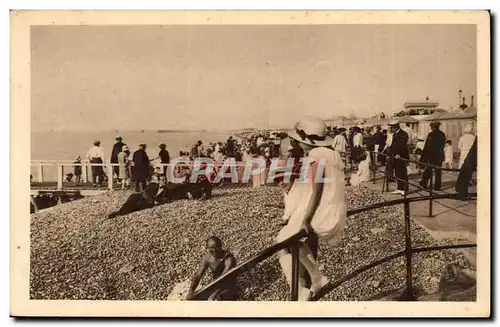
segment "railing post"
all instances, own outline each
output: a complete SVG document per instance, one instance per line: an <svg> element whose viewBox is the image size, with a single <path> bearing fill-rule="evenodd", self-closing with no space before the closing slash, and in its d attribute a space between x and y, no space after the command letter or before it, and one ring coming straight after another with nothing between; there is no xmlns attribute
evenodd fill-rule
<svg viewBox="0 0 500 327"><path fill-rule="evenodd" d="M41 160L38 164L38 171L37 175L38 181L39 183L43 183L44 180L43 175L43 167L42 162Z"/></svg>
<svg viewBox="0 0 500 327"><path fill-rule="evenodd" d="M375 162L377 161L370 163L372 164L373 176L373 184L376 184L376 166Z"/></svg>
<svg viewBox="0 0 500 327"><path fill-rule="evenodd" d="M299 246L298 242L296 242L291 246L292 264L292 276L291 295L292 301L298 301L299 278Z"/></svg>
<svg viewBox="0 0 500 327"><path fill-rule="evenodd" d="M385 190L386 184L386 180L388 177L387 159L387 158L388 157L384 157L386 158L386 164L384 168L384 176L382 182L382 193L384 193L386 189Z"/></svg>
<svg viewBox="0 0 500 327"><path fill-rule="evenodd" d="M433 190L434 184L433 186L434 168L432 167L430 167L431 171L430 180L429 192L429 196L433 197ZM429 212L428 216L431 217L433 217L433 201L431 197L429 200Z"/></svg>
<svg viewBox="0 0 500 327"><path fill-rule="evenodd" d="M62 190L63 186L63 166L60 164L58 164L57 167L57 188L58 190Z"/></svg>
<svg viewBox="0 0 500 327"><path fill-rule="evenodd" d="M392 176L393 172L393 155L391 154L388 156L386 156L386 161L388 158L388 161L386 163L386 172L385 186L386 191L389 192L389 180Z"/></svg>
<svg viewBox="0 0 500 327"><path fill-rule="evenodd" d="M85 161L82 161L81 165L82 169L82 178L84 183L88 183L88 174L87 165Z"/></svg>
<svg viewBox="0 0 500 327"><path fill-rule="evenodd" d="M414 301L415 299L413 292L412 279L412 249L410 221L410 204L409 199L405 197L404 207L405 221L405 246L406 268L406 294L404 294L404 301Z"/></svg>
<svg viewBox="0 0 500 327"><path fill-rule="evenodd" d="M113 190L113 167L111 163L107 165L108 184L108 188L109 190Z"/></svg>

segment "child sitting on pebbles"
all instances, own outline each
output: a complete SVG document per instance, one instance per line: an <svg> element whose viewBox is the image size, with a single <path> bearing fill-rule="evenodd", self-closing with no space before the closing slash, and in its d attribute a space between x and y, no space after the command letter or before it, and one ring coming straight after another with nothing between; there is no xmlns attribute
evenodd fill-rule
<svg viewBox="0 0 500 327"><path fill-rule="evenodd" d="M350 181L350 185L355 186L357 186L364 182L368 182L370 179L370 168L371 160L370 155L368 151L365 151L364 154L360 155L360 159L361 161L358 166L358 170L354 173L351 176Z"/></svg>
<svg viewBox="0 0 500 327"><path fill-rule="evenodd" d="M299 142L301 148L305 151L308 160L301 165L308 164L301 169L304 175L294 181L287 196L286 206L293 202L289 199L293 196L295 204L287 223L278 234L276 242L282 242L305 229L308 234L315 234L330 245L334 245L338 243L345 224L347 213L344 197L344 165L339 152L333 150L329 147L332 141L330 137L326 135L326 126L323 120L315 117L311 117L299 121L296 125L296 131L290 133L289 137ZM322 275L318 265L309 246L301 240L299 250L299 259L301 264L307 271L311 279L311 287L307 289L304 278L299 279L299 300L306 301L318 294L328 283L328 278ZM291 288L292 278L292 255L286 250L282 250L278 254L280 264L287 281Z"/></svg>

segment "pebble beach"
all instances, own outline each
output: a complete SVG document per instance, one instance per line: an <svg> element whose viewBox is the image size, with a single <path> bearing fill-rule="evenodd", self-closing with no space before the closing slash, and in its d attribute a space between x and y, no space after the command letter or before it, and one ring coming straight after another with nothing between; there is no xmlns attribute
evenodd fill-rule
<svg viewBox="0 0 500 327"><path fill-rule="evenodd" d="M204 241L214 234L223 240L225 248L234 254L238 262L242 262L274 243L284 208L281 188L270 186L255 188L235 188L229 187L215 188L213 198L201 201L179 201L108 220L107 214L119 208L131 191L117 191L70 202L31 215L30 299L166 300L176 285L190 279L206 251ZM393 206L349 216L341 242L335 248L320 242L319 256L320 270L332 280L338 279L359 267L404 249L404 223L402 206ZM320 300L325 301L366 301L383 292L402 287L405 283L405 258L401 257L368 271L341 285ZM285 301L290 299L289 290L275 257L271 257L253 269L240 275L241 301ZM413 285L431 294L438 286L440 275L447 264L474 270L458 249L416 254L413 259ZM345 191L348 210L383 200L383 196L362 186L354 188L348 186ZM415 247L457 243L456 239L437 242L424 230L412 222L412 242ZM201 284L209 283L208 273Z"/></svg>

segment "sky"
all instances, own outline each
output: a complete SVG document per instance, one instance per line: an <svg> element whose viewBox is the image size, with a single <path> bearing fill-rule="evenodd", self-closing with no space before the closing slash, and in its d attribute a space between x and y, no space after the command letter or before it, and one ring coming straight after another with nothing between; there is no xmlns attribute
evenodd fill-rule
<svg viewBox="0 0 500 327"><path fill-rule="evenodd" d="M221 130L258 127L290 127L304 115L314 115L326 119L337 116L354 114L359 117L370 117L382 112L389 114L401 110L406 101L422 101L427 97L446 110L457 106L459 88L470 103L470 95L476 95L476 25L346 25L256 26L34 26L31 30L31 125L33 131L58 130L120 130L193 129Z"/></svg>

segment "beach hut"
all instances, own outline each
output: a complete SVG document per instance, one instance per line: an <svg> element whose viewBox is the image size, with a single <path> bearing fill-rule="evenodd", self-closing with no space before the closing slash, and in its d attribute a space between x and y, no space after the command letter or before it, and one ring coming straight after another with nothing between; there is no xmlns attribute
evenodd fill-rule
<svg viewBox="0 0 500 327"><path fill-rule="evenodd" d="M463 134L464 127L468 125L472 125L475 132L477 125L476 121L477 117L477 108L473 107L468 107L464 109L459 108L447 113L440 116L438 120L441 122L441 129L446 135L447 139L451 140L455 151L458 151L458 140Z"/></svg>
<svg viewBox="0 0 500 327"><path fill-rule="evenodd" d="M473 107L468 107L464 109L458 108L448 112L437 112L429 116L419 123L418 134L425 137L430 131L430 123L433 121L439 121L441 124L440 128L446 135L447 139L451 140L454 151L458 151L458 139L462 136L464 127L470 123L473 127L475 131L476 129L477 108Z"/></svg>
<svg viewBox="0 0 500 327"><path fill-rule="evenodd" d="M412 130L414 132L418 132L418 130L419 120L416 119L411 116L404 116L400 117L394 117L394 119L398 120L398 121L402 126L408 124L409 124L409 126Z"/></svg>
<svg viewBox="0 0 500 327"><path fill-rule="evenodd" d="M449 113L445 111L437 111L418 122L417 134L421 137L425 138L430 131L430 123L433 121L439 121L439 118L445 114Z"/></svg>

